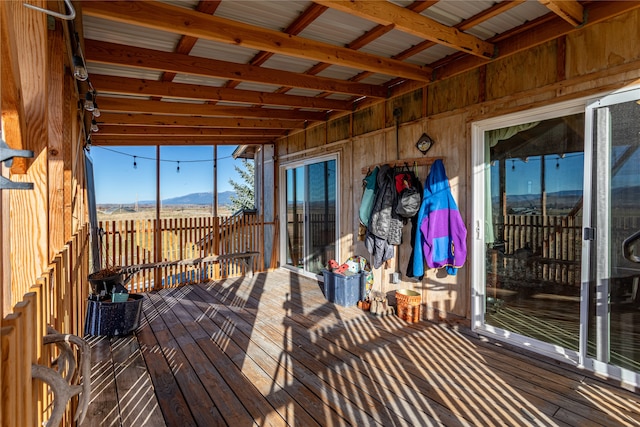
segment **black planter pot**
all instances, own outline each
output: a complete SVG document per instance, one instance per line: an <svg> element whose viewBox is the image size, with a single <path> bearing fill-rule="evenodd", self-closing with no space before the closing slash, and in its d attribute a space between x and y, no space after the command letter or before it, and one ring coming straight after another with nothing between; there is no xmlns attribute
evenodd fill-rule
<svg viewBox="0 0 640 427"><path fill-rule="evenodd" d="M85 335L121 336L131 334L139 325L143 300L145 295L135 294L130 294L128 300L123 302L112 302L110 298L101 300L89 299L88 302L85 323Z"/></svg>

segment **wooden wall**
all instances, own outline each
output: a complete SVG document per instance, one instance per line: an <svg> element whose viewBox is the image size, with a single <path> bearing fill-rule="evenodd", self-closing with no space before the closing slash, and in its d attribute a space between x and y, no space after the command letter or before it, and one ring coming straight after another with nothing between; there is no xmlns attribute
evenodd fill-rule
<svg viewBox="0 0 640 427"><path fill-rule="evenodd" d="M42 339L47 324L54 326L61 332L82 335L85 302L88 294L87 284L82 278L87 276L88 256L83 140L75 82L70 72L68 51L69 41L59 21L25 7L21 1L1 1L0 6L0 101L2 136L10 148L34 151L33 159L15 157L10 168L0 164L2 175L12 181L33 183L33 190L0 190L0 235L2 243L0 254L0 315L2 330L0 346L0 387L3 397L0 412L0 425L39 425L47 417L47 405L51 400L39 383L31 380L31 362L46 363L47 354L43 354ZM63 3L49 2L45 0L29 0L30 4L44 8L64 7ZM71 417L65 417L65 425L72 425Z"/></svg>
<svg viewBox="0 0 640 427"><path fill-rule="evenodd" d="M55 254L59 252L75 232L86 223L85 183L83 141L75 84L68 62L67 43L60 20L48 19L45 14L23 7L21 2L0 2L3 26L2 85L2 125L7 144L12 148L32 150L35 156L31 159L15 158L7 176L13 181L33 183L33 190L2 190L4 213L2 217L3 234L3 242L10 242L10 259L3 259L3 314L10 312L13 306L47 269ZM48 2L42 1L39 6L46 7Z"/></svg>
<svg viewBox="0 0 640 427"><path fill-rule="evenodd" d="M314 127L282 139L275 149L281 166L290 160L337 151L341 157L341 179L340 246L342 260L354 254L371 258L362 242L358 241L358 222L357 213L362 193L362 168L377 164L422 156L413 145L424 131L436 141L428 156L443 158L453 194L466 221L469 244L473 230L470 204L471 122L479 120L581 97L590 96L640 83L640 43L635 42L640 32L640 12L634 11L606 22L600 23L503 59L491 62L481 67L355 112L331 120L318 131ZM429 318L450 319L468 324L470 316L470 278L468 267L461 268L457 276L448 276L442 271L429 270L421 283L404 277L400 284L390 284L390 273L397 270L404 272L411 249L409 244L410 226L405 226L403 243L389 268L375 270L375 288L393 294L394 289L407 288L421 291L425 308L422 313ZM400 109L397 147L394 110ZM418 168L419 178L424 181L428 172L428 166ZM471 258L470 253L467 258L467 267Z"/></svg>

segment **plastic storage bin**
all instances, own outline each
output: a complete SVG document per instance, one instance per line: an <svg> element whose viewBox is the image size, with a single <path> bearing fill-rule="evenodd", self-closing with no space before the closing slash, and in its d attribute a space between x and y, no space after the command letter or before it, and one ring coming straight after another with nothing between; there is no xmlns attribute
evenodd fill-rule
<svg viewBox="0 0 640 427"><path fill-rule="evenodd" d="M352 306L357 305L358 301L363 297L365 290L365 278L363 273L356 273L352 275L347 275L337 274L327 270L323 270L324 284L324 292L326 299L330 302L343 306Z"/></svg>

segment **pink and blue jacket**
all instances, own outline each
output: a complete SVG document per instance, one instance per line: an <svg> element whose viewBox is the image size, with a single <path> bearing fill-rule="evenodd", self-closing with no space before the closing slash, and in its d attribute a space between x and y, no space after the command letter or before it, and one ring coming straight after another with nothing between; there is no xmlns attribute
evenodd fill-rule
<svg viewBox="0 0 640 427"><path fill-rule="evenodd" d="M449 275L455 275L458 268L462 267L466 258L466 235L467 231L455 201L452 196L448 179L442 162L439 158L433 164L425 182L422 205L418 215L418 226L415 239L413 273L414 277L424 276L424 262L430 268L446 268Z"/></svg>

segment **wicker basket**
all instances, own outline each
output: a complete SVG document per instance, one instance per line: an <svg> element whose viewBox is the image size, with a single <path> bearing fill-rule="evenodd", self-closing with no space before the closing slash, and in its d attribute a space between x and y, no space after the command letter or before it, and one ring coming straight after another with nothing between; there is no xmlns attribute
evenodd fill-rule
<svg viewBox="0 0 640 427"><path fill-rule="evenodd" d="M421 305L421 296L418 292L406 289L401 289L396 291L397 313L398 317L408 322L413 323L420 321Z"/></svg>

